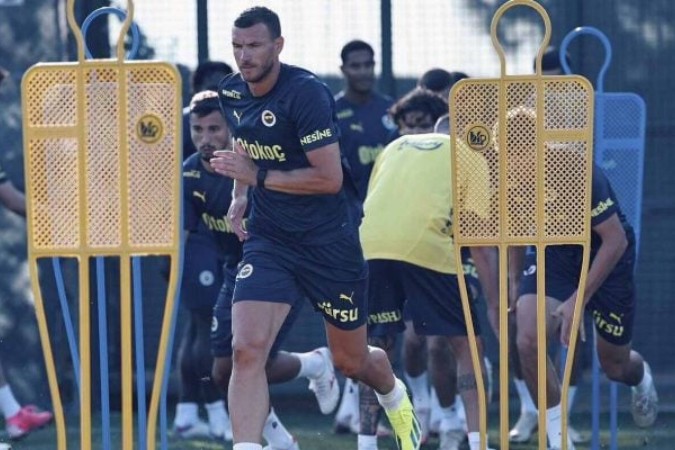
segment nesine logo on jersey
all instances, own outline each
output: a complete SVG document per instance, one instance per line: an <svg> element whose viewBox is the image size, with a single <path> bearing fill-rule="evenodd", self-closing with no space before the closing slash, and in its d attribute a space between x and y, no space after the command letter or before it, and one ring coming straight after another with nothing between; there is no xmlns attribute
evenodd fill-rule
<svg viewBox="0 0 675 450"><path fill-rule="evenodd" d="M222 90L221 92L223 96L230 98L237 99L237 100L241 99L241 93L235 90Z"/></svg>
<svg viewBox="0 0 675 450"><path fill-rule="evenodd" d="M270 127L274 126L276 123L276 117L272 111L268 110L264 110L261 116L262 122L265 126Z"/></svg>
<svg viewBox="0 0 675 450"><path fill-rule="evenodd" d="M596 217L598 216L614 205L614 203L611 198L608 198L604 201L600 201L595 208L592 209L591 214L592 217Z"/></svg>
<svg viewBox="0 0 675 450"><path fill-rule="evenodd" d="M332 130L329 128L322 130L317 130L305 136L300 139L300 143L304 146L313 142L319 141L325 138L328 138L333 136Z"/></svg>

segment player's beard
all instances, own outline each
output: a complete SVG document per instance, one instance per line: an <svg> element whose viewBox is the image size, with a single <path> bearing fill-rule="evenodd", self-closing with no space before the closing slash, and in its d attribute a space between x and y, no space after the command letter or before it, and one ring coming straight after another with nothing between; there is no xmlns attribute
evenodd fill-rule
<svg viewBox="0 0 675 450"><path fill-rule="evenodd" d="M204 149L199 149L200 157L203 161L209 163L210 161L214 156L214 149L209 147L209 148L202 150Z"/></svg>
<svg viewBox="0 0 675 450"><path fill-rule="evenodd" d="M269 61L266 66L262 66L261 72L257 76L246 78L244 78L245 81L249 83L258 83L264 80L271 72L274 66L274 62L273 61Z"/></svg>

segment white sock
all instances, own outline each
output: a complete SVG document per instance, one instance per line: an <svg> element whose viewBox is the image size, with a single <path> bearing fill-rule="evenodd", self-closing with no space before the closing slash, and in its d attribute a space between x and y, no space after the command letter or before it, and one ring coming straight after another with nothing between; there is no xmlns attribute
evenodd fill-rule
<svg viewBox="0 0 675 450"><path fill-rule="evenodd" d="M518 379L514 378L514 384L520 400L521 408L521 413L538 413L538 409L534 403L526 384L526 382L522 379Z"/></svg>
<svg viewBox="0 0 675 450"><path fill-rule="evenodd" d="M289 448L293 443L293 436L288 431L278 418L273 408L271 408L270 412L265 422L263 429L263 437L271 447L282 448Z"/></svg>
<svg viewBox="0 0 675 450"><path fill-rule="evenodd" d="M377 443L377 435L370 436L372 435L366 435L358 434L357 441L357 450L378 450Z"/></svg>
<svg viewBox="0 0 675 450"><path fill-rule="evenodd" d="M559 404L555 406L547 409L546 423L547 421L547 433L549 441L549 446L553 448L562 448L562 436L561 413L561 405Z"/></svg>
<svg viewBox="0 0 675 450"><path fill-rule="evenodd" d="M315 351L303 353L291 353L300 359L300 369L296 378L306 377L307 378L316 378L323 374L325 370L325 362L321 354Z"/></svg>
<svg viewBox="0 0 675 450"><path fill-rule="evenodd" d="M242 443L238 443L234 444L233 449L234 450L262 450L262 447L263 448L261 444L253 443L248 443L244 442Z"/></svg>
<svg viewBox="0 0 675 450"><path fill-rule="evenodd" d="M21 407L15 398L10 386L7 384L0 388L0 410L5 418L6 419L11 417L15 415L20 411Z"/></svg>
<svg viewBox="0 0 675 450"><path fill-rule="evenodd" d="M577 387L575 386L570 385L568 389L567 402L567 411L568 413L567 415L568 419L571 415L571 412L574 402L577 390ZM568 424L569 426L569 422L568 420Z"/></svg>
<svg viewBox="0 0 675 450"><path fill-rule="evenodd" d="M391 392L385 394L381 394L375 391L378 401L385 411L389 411L396 410L400 405L403 399L406 394L405 386L402 381L397 378L395 381L395 385Z"/></svg>
<svg viewBox="0 0 675 450"><path fill-rule="evenodd" d="M463 430L463 426L456 407L456 403L446 408L440 408L441 422L440 429L444 431L451 430Z"/></svg>
<svg viewBox="0 0 675 450"><path fill-rule="evenodd" d="M646 393L649 388L653 382L652 376L647 368L646 363L643 363L644 367L644 371L642 379L638 385L632 387L637 393L642 394Z"/></svg>
<svg viewBox="0 0 675 450"><path fill-rule="evenodd" d="M430 397L428 375L426 371L417 377L413 377L404 372L404 376L412 395L413 401L416 407L429 407Z"/></svg>
<svg viewBox="0 0 675 450"><path fill-rule="evenodd" d="M477 432L469 432L468 435L468 439L470 450L481 450L480 443L480 432L476 431ZM487 447L487 436L486 439L486 446L482 448L484 449L488 448Z"/></svg>
<svg viewBox="0 0 675 450"><path fill-rule="evenodd" d="M198 407L197 403L193 403L178 403L176 406L176 415L174 420L174 424L178 426L183 426L196 423L198 420Z"/></svg>
<svg viewBox="0 0 675 450"><path fill-rule="evenodd" d="M204 404L207 411L209 424L211 429L215 429L217 430L222 428L227 427L227 423L230 419L223 400L220 400L215 402Z"/></svg>

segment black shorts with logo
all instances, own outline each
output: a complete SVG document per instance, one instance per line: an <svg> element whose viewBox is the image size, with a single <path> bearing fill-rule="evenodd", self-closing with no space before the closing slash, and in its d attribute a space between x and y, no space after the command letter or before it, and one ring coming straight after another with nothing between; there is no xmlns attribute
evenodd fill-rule
<svg viewBox="0 0 675 450"><path fill-rule="evenodd" d="M399 333L404 329L403 318L404 307L412 320L416 333L420 335L467 336L467 331L458 284L457 275L439 272L402 261L369 259L368 331L370 336L383 336ZM480 335L480 328L477 318L474 304L469 293L472 320L476 334Z"/></svg>
<svg viewBox="0 0 675 450"><path fill-rule="evenodd" d="M596 330L603 339L615 345L627 345L632 339L632 335L635 312L636 298L634 279L635 251L634 243L629 239L629 245L615 267L587 304L587 309L592 313ZM546 295L562 302L568 299L578 288L582 258L580 246L547 246L545 283ZM536 271L537 267L535 251L526 255L524 271L519 290L519 295L536 294Z"/></svg>
<svg viewBox="0 0 675 450"><path fill-rule="evenodd" d="M368 269L363 257L358 235L345 233L344 239L321 245L273 241L258 235L251 235L244 245L244 255L237 275L233 297L233 302L244 300L259 300L292 304L307 298L316 310L321 312L325 321L340 329L347 330L356 329L366 323L366 298Z"/></svg>

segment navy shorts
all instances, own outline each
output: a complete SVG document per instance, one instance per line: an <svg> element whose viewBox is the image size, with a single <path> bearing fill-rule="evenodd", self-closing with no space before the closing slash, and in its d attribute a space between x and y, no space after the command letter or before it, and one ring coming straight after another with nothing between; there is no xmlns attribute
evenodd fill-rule
<svg viewBox="0 0 675 450"><path fill-rule="evenodd" d="M462 250L462 256L463 270L468 287L471 291L473 297L477 299L482 295L482 291L476 267L474 262L471 256L469 248L463 247Z"/></svg>
<svg viewBox="0 0 675 450"><path fill-rule="evenodd" d="M320 245L292 244L277 242L253 234L244 244L244 254L237 276L233 298L233 302L244 300L260 300L293 304L300 299L308 298L316 311L320 311L327 322L340 329L347 330L355 329L366 323L366 297L368 269L363 257L357 234L348 234L344 239L331 243Z"/></svg>
<svg viewBox="0 0 675 450"><path fill-rule="evenodd" d="M211 337L212 353L214 357L232 357L232 296L234 289L235 277L237 272L236 268L231 268L226 266L222 269L225 275L225 280L220 291L217 302L213 310L213 316L211 330ZM298 301L293 304L289 313L278 334L270 351L270 358L274 358L278 352L281 345L290 331L294 322L296 321L302 309L303 301Z"/></svg>
<svg viewBox="0 0 675 450"><path fill-rule="evenodd" d="M587 308L592 314L596 330L603 339L615 345L622 346L631 342L635 312L636 298L634 279L635 247L631 242L615 267L587 304ZM547 246L545 283L546 295L562 302L568 299L578 288L581 265L581 248L577 246ZM524 270L519 289L519 295L536 294L536 254L529 251L526 257Z"/></svg>
<svg viewBox="0 0 675 450"><path fill-rule="evenodd" d="M401 261L375 259L368 261L370 274L368 304L369 310L368 319L370 336L383 336L399 333L404 329L403 318L404 305L413 321L415 332L420 335L464 336L468 334L460 295L457 275L442 273ZM474 304L469 293L472 320L476 334L480 335L480 326L478 322Z"/></svg>
<svg viewBox="0 0 675 450"><path fill-rule="evenodd" d="M218 297L221 285L223 284L222 267L223 262L219 257L216 244L211 236L198 232L190 233L185 244L182 278L180 293L181 299L181 304L191 311L200 312L210 315Z"/></svg>

